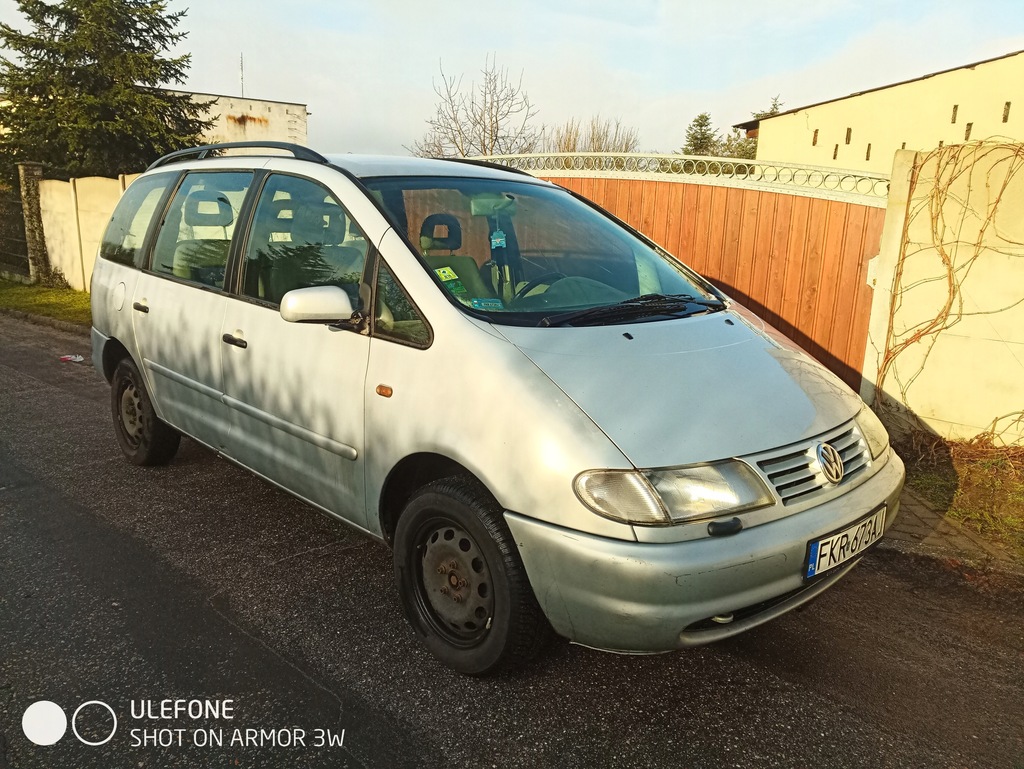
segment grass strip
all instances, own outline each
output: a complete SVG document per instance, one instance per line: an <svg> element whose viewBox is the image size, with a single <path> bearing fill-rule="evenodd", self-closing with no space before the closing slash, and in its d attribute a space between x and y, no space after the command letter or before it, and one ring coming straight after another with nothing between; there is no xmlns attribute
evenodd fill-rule
<svg viewBox="0 0 1024 769"><path fill-rule="evenodd" d="M88 293L65 288L55 288L36 285L25 285L18 283L0 280L0 307L54 319L78 325L89 326L91 322L90 297Z"/></svg>

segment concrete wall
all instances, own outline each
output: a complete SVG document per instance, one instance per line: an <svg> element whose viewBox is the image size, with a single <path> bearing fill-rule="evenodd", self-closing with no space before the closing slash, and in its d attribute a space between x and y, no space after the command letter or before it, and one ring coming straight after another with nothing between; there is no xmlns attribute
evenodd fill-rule
<svg viewBox="0 0 1024 769"><path fill-rule="evenodd" d="M1024 142L1024 52L1010 56L855 95L761 120L759 128L757 157L823 166L886 172L891 168L895 151L902 149L927 151L941 146L998 137Z"/></svg>
<svg viewBox="0 0 1024 769"><path fill-rule="evenodd" d="M1024 444L1024 144L977 143L923 153L904 151L897 153L891 181L891 193L875 276L877 284L870 319L863 396L876 402L892 426L911 428L925 427L946 438L969 439L982 435L1010 444Z"/></svg>

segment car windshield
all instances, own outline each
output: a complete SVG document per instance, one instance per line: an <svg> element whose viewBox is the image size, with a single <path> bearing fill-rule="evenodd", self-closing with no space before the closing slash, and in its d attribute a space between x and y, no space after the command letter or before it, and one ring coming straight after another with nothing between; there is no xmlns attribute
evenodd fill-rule
<svg viewBox="0 0 1024 769"><path fill-rule="evenodd" d="M708 284L667 254L608 217L559 188L527 182L468 178L382 177L364 181L416 249L424 266L461 306L496 323L523 325L591 325L659 320L713 312L725 306Z"/></svg>

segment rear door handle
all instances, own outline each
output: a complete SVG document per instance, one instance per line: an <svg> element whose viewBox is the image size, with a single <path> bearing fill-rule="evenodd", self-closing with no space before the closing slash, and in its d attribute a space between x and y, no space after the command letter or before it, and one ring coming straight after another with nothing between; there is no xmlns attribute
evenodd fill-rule
<svg viewBox="0 0 1024 769"><path fill-rule="evenodd" d="M133 303L133 309L140 312L145 313L149 313L150 309L149 309L148 305L137 301Z"/></svg>
<svg viewBox="0 0 1024 769"><path fill-rule="evenodd" d="M247 348L247 344L246 340L235 336L229 333L224 333L221 340L226 343L243 349Z"/></svg>

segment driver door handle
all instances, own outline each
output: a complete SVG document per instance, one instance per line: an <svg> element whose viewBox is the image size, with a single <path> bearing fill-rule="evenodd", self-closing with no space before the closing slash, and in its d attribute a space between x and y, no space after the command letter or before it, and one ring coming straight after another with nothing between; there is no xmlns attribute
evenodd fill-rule
<svg viewBox="0 0 1024 769"><path fill-rule="evenodd" d="M229 333L224 333L221 340L226 343L243 349L247 349L247 344L246 340L235 336Z"/></svg>

